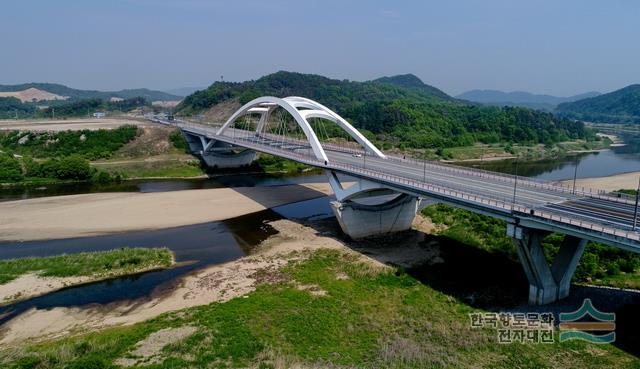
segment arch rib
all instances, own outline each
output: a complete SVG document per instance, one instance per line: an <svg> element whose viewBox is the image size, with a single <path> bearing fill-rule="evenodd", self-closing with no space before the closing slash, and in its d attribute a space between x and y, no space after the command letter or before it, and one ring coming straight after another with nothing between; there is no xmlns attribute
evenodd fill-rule
<svg viewBox="0 0 640 369"><path fill-rule="evenodd" d="M252 100L244 105L229 118L225 123L217 132L218 135L222 134L239 117L248 113L261 113L261 118L257 128L257 133L262 129L271 111L275 106L279 106L285 109L302 129L312 149L316 158L321 161L328 162L327 156L316 134L307 120L307 118L320 118L330 120L337 124L344 130L368 151L381 158L387 157L349 123L337 114L323 105L309 99L294 96L292 97L280 98L269 96L264 96ZM303 107L303 111L298 109Z"/></svg>

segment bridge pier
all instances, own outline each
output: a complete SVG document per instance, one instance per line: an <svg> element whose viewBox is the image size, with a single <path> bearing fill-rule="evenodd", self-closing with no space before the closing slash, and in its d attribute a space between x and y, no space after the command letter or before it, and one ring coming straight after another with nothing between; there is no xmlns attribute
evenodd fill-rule
<svg viewBox="0 0 640 369"><path fill-rule="evenodd" d="M363 179L355 179L355 183L345 188L335 172L326 171L329 181L337 200L329 203L344 233L355 239L401 231L410 229L420 201L418 197L400 193L374 182Z"/></svg>
<svg viewBox="0 0 640 369"><path fill-rule="evenodd" d="M572 236L566 235L553 262L550 267L545 257L541 241L550 232L526 228L509 224L506 233L514 239L517 253L529 282L529 304L540 305L551 303L569 296L570 282L585 248L587 240Z"/></svg>
<svg viewBox="0 0 640 369"><path fill-rule="evenodd" d="M211 168L236 168L250 165L256 159L256 152L251 150L244 149L237 151L237 147L227 143L206 138L206 137L182 131L185 138L192 153L199 155L205 164Z"/></svg>
<svg viewBox="0 0 640 369"><path fill-rule="evenodd" d="M367 205L351 201L342 202L338 201L331 202L330 205L336 217L343 232L348 235L353 239L357 239L377 235L387 234L410 229L419 204L419 199L413 196L402 194L390 201L382 204L374 205Z"/></svg>

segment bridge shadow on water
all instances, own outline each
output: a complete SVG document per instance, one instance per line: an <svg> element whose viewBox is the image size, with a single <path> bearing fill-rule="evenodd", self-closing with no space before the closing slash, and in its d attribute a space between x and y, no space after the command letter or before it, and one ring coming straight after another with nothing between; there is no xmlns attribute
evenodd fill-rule
<svg viewBox="0 0 640 369"><path fill-rule="evenodd" d="M602 312L616 312L616 341L614 345L635 356L640 356L640 318L636 312L640 309L640 292L636 291L590 286L572 285L570 296L558 302L542 306L531 305L527 304L528 292L528 283L522 267L519 262L503 254L489 252L445 237L429 235L417 230L412 230L388 236L384 236L360 241L347 241L351 248L384 263L400 266L409 274L427 286L451 296L472 307L495 312L549 312L554 314L557 323L561 312L571 312L579 309L585 298L590 298L594 306ZM348 238L338 230L332 218L317 227L334 232L344 241Z"/></svg>

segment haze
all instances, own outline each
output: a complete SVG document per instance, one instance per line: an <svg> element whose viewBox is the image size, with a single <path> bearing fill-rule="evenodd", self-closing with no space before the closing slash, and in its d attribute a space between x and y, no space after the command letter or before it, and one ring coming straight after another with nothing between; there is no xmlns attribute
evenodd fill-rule
<svg viewBox="0 0 640 369"><path fill-rule="evenodd" d="M521 2L505 0L475 1L279 1L190 1L126 0L97 2L89 1L4 1L0 18L3 46L0 61L0 83L49 82L63 83L76 88L110 90L141 87L168 89L189 86L206 86L223 76L225 80L238 81L255 78L279 70L314 73L342 79L365 80L393 74L414 73L426 82L454 95L475 88L526 91L564 96L595 90L607 92L639 81L640 49L637 45L640 35L640 1L586 1L582 0Z"/></svg>

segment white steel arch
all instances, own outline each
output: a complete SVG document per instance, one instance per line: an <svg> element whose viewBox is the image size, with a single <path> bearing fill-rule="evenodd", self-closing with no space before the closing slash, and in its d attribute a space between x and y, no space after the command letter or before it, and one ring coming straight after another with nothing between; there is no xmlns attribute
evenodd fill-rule
<svg viewBox="0 0 640 369"><path fill-rule="evenodd" d="M283 108L292 115L297 124L301 127L317 159L324 161L328 161L326 154L316 134L307 120L309 118L320 118L332 121L337 124L368 151L381 158L386 158L386 156L355 128L339 115L328 108L312 100L301 97L291 96L293 97L280 98L269 96L263 96L255 99L247 103L234 113L217 132L218 135L222 134L236 119L248 113L261 113L260 121L256 130L258 132L262 129L269 115L275 107L279 106Z"/></svg>

